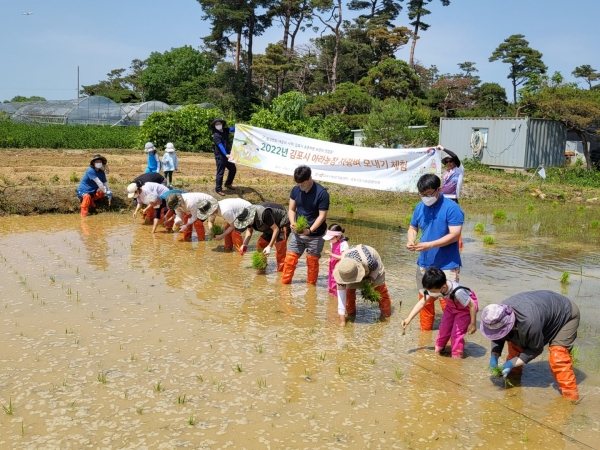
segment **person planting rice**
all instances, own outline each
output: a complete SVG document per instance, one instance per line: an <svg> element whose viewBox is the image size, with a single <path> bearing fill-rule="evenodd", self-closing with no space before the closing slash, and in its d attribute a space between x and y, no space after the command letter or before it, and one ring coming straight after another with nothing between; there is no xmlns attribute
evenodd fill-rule
<svg viewBox="0 0 600 450"><path fill-rule="evenodd" d="M160 184L167 185L167 182L164 176L159 173L155 173L149 172L150 173L145 173L133 179L130 183L134 183L138 185L138 187L142 187L145 183L150 182Z"/></svg>
<svg viewBox="0 0 600 450"><path fill-rule="evenodd" d="M171 218L173 215L173 211L168 209L166 203L167 197L172 194L183 194L185 191L177 190L169 190L159 196L155 194L151 194L147 196L146 201L148 202L148 206L143 211L145 216L147 216L149 211L154 213L153 227L151 233L155 233L158 226L162 218L166 231L171 231L172 227L172 223L167 226L167 222L172 222ZM165 215L165 210L167 211Z"/></svg>
<svg viewBox="0 0 600 450"><path fill-rule="evenodd" d="M166 205L169 210L174 212L174 216L170 216L165 222L165 227L171 227L171 220L175 226L179 227L179 230L182 234L181 241L191 241L192 237L192 227L196 230L198 241L203 241L205 238L205 230L203 222L197 219L197 213L200 204L205 201L216 201L213 197L204 193L197 192L193 193L175 193L167 197L166 201Z"/></svg>
<svg viewBox="0 0 600 450"><path fill-rule="evenodd" d="M202 201L198 206L197 216L202 221L208 220L209 231L211 229L217 215L223 217L227 223L223 233L213 236L217 240L224 239L224 251L230 251L235 247L238 251L242 252L243 241L240 232L236 230L234 224L237 217L241 213L243 209L251 206L250 202L239 198L231 198L218 201L214 199Z"/></svg>
<svg viewBox="0 0 600 450"><path fill-rule="evenodd" d="M169 189L164 185L152 182L147 182L140 187L137 183L130 183L127 187L128 198L134 198L137 203L132 218L137 219L137 213L144 205L148 205L148 201L147 196L152 194L159 197L168 191ZM144 217L144 222L152 223L155 215L153 211L148 210Z"/></svg>
<svg viewBox="0 0 600 450"><path fill-rule="evenodd" d="M540 290L515 294L499 304L492 304L483 309L481 317L480 330L484 337L492 341L491 355L489 365L492 370L496 368L505 344L508 343L508 353L506 362L502 366L502 374L505 378L511 373L522 374L523 366L541 354L545 345L549 345L549 362L552 375L556 380L563 397L575 401L579 399L576 379L572 366L572 357L570 353L574 345L580 320L580 314L578 306L566 297L548 290Z"/></svg>
<svg viewBox="0 0 600 450"><path fill-rule="evenodd" d="M464 213L456 203L444 197L440 191L441 184L440 178L433 174L425 174L418 179L417 188L422 201L415 208L407 235L407 242L406 246L409 251L419 251L416 275L417 287L421 292L423 288L422 281L426 269L430 267L436 267L444 271L447 279L453 282L458 282L461 263L458 241L460 236L464 219ZM432 331L435 315L434 297L425 303L420 313L420 326L423 331ZM420 230L422 234L420 242L414 243ZM443 310L446 302L441 298L440 302ZM423 300L423 295L419 293L419 301Z"/></svg>
<svg viewBox="0 0 600 450"><path fill-rule="evenodd" d="M86 171L82 178L77 191L77 195L81 203L81 217L86 217L89 212L89 207L96 207L95 201L107 196L112 196L103 168L107 163L107 159L99 154L93 156L90 162L90 166Z"/></svg>
<svg viewBox="0 0 600 450"><path fill-rule="evenodd" d="M322 237L327 229L326 219L329 208L329 194L325 188L312 180L311 168L303 164L294 170L294 180L296 184L291 191L289 204L288 215L290 222L290 226L293 232L290 237L283 271L282 284L290 284L292 280L299 258L306 250L307 254L307 283L316 285L319 269L319 262L324 244ZM297 228L296 223L299 216L305 217L309 226L300 232Z"/></svg>
<svg viewBox="0 0 600 450"><path fill-rule="evenodd" d="M267 256L271 253L271 249L275 246L278 271L282 273L286 254L287 238L290 233L290 223L287 211L284 206L270 202L263 202L243 209L236 218L234 225L236 229L246 229L245 237L241 247L242 256L247 250L247 246L250 240L254 230L261 232L262 234L256 245L257 250L261 250Z"/></svg>
<svg viewBox="0 0 600 450"><path fill-rule="evenodd" d="M346 314L351 315L356 314L356 289L361 288L363 293L369 289L360 283L369 283L379 295L375 294L368 300L372 301L378 298L381 317L389 317L391 313L391 300L385 282L385 269L379 254L374 248L366 245L359 244L350 247L342 253L340 261L335 267L333 275L337 284L338 310L340 326L344 326L346 321Z"/></svg>
<svg viewBox="0 0 600 450"><path fill-rule="evenodd" d="M420 299L406 319L401 322L404 330L412 320L432 298L445 298L446 302L435 346L435 352L439 354L445 349L447 342L451 340L451 354L453 358L462 358L465 344L464 339L465 334L474 334L476 330L476 316L478 309L478 301L474 292L456 282L447 280L443 271L433 266L425 270L422 280L423 290L420 295Z"/></svg>

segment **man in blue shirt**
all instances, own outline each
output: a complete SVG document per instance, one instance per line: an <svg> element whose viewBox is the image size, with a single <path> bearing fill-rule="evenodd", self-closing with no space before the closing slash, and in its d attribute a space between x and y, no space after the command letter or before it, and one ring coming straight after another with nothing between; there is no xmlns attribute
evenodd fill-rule
<svg viewBox="0 0 600 450"><path fill-rule="evenodd" d="M81 202L81 217L88 216L89 207L96 207L95 201L101 199L106 195L110 197L112 194L109 188L105 172L102 167L107 164L107 159L98 154L93 156L90 162L90 166L86 171L82 178L77 190L77 195Z"/></svg>
<svg viewBox="0 0 600 450"><path fill-rule="evenodd" d="M461 262L458 242L464 221L464 213L454 201L447 199L440 193L441 183L439 177L433 174L425 174L418 180L417 187L422 201L415 208L407 235L408 241L406 246L409 251L420 251L417 263L416 281L419 290L423 290L422 279L425 270L431 267L436 267L443 270L448 280L458 282ZM420 326L423 331L432 331L435 314L434 297L420 311ZM423 233L420 242L415 242L419 232ZM441 300L442 309L446 303ZM419 300L423 297L420 291Z"/></svg>
<svg viewBox="0 0 600 450"><path fill-rule="evenodd" d="M283 271L282 284L290 284L292 280L299 258L306 249L307 255L307 283L316 284L318 276L320 258L324 244L322 237L326 232L327 228L326 220L329 207L329 194L325 188L312 180L310 167L302 165L294 170L294 179L297 185L291 190L288 214L292 231L288 244L288 248ZM304 216L307 220L309 226L301 232L297 232L296 221L299 216Z"/></svg>

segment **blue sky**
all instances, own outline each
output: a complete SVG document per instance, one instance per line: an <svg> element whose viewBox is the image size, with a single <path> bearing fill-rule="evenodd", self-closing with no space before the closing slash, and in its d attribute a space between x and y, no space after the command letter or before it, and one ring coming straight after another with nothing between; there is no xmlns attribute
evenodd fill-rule
<svg viewBox="0 0 600 450"><path fill-rule="evenodd" d="M202 36L208 35L208 24L201 20L202 12L196 0L105 0L101 2L78 0L0 0L1 41L0 50L0 101L19 95L38 95L49 99L67 99L77 97L77 66L80 66L80 84L92 84L104 78L109 71L116 68L128 68L132 58L145 58L153 51L162 51L185 45L200 46ZM417 43L416 57L425 67L435 63L442 72L456 72L458 62L475 61L480 71L478 75L486 82L498 82L507 88L507 95L511 98L510 82L506 79L508 68L500 62L489 63L488 58L499 43L512 34L523 33L532 47L542 52L550 72L560 70L567 80L572 80L570 73L577 65L588 64L600 71L600 28L597 24L600 0L577 0L577 12L566 1L552 0L453 0L447 8L435 0L431 5L432 14L426 18L431 27ZM255 52L262 52L267 43L281 40L282 29L274 27L256 40ZM402 59L408 59L409 49L409 44L396 55ZM397 21L397 25L408 25L405 9ZM298 42L306 42L313 35L305 34ZM353 14L345 10L345 18L351 18ZM35 13L28 16L20 14L27 11Z"/></svg>

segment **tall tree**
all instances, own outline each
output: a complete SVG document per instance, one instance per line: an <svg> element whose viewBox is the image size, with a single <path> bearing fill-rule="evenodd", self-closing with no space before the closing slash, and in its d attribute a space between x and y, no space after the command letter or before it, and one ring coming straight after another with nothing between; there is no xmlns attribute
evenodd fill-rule
<svg viewBox="0 0 600 450"><path fill-rule="evenodd" d="M477 110L482 112L482 115L497 117L506 114L508 103L505 88L496 83L484 83L476 89L474 97Z"/></svg>
<svg viewBox="0 0 600 450"><path fill-rule="evenodd" d="M600 73L599 73L589 65L583 65L575 68L575 69L572 73L573 76L577 78L583 78L588 84L590 91L592 88L592 82L596 81L600 79Z"/></svg>
<svg viewBox="0 0 600 450"><path fill-rule="evenodd" d="M501 43L493 53L489 59L490 63L499 60L510 65L510 70L507 78L511 79L513 87L513 100L516 106L517 100L517 87L521 85L534 75L546 73L547 68L542 61L542 53L529 47L529 43L522 34L512 35Z"/></svg>
<svg viewBox="0 0 600 450"><path fill-rule="evenodd" d="M358 83L364 87L370 95L378 99L383 100L389 98L395 98L400 100L415 96L422 95L420 79L408 65L405 61L390 59L386 59L368 71L367 76Z"/></svg>
<svg viewBox="0 0 600 450"><path fill-rule="evenodd" d="M464 77L472 77L472 74L480 71L475 67L476 63L475 62L465 61L467 62L459 63L457 64L462 72Z"/></svg>
<svg viewBox="0 0 600 450"><path fill-rule="evenodd" d="M467 110L472 109L474 105L473 92L476 86L475 81L472 77L468 77L460 75L443 75L431 87L430 95L439 100L436 106L440 108L444 113L444 117L448 117L457 110Z"/></svg>
<svg viewBox="0 0 600 450"><path fill-rule="evenodd" d="M409 63L410 67L414 69L414 56L417 39L419 39L419 31L425 31L431 26L422 21L422 18L432 12L424 7L433 0L409 0L408 5L408 17L412 22L409 24L413 26L412 41ZM450 4L450 0L440 0L443 6L447 6Z"/></svg>
<svg viewBox="0 0 600 450"><path fill-rule="evenodd" d="M366 13L360 15L359 17L375 22L379 25L384 25L388 27L392 27L395 20L398 16L402 9L401 3L404 0L351 0L348 4L348 9L356 11L366 11Z"/></svg>
<svg viewBox="0 0 600 450"><path fill-rule="evenodd" d="M328 29L332 31L335 39L333 61L332 59L330 72L328 73L329 83L331 87L331 92L335 91L338 80L338 62L340 54L342 33L341 27L343 22L343 5L342 0L311 0L311 6L319 13L315 13L315 17Z"/></svg>

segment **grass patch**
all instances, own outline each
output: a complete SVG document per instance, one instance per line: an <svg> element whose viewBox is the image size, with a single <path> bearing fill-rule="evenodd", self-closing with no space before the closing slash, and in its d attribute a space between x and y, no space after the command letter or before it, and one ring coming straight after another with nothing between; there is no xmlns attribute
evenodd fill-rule
<svg viewBox="0 0 600 450"><path fill-rule="evenodd" d="M534 208L534 206L530 204L528 206L527 204L526 210L527 208L527 212L533 212Z"/></svg>
<svg viewBox="0 0 600 450"><path fill-rule="evenodd" d="M360 284L360 289L362 297L367 301L374 302L378 302L381 298L381 294L377 291L376 291L371 282L366 280L362 280Z"/></svg>
<svg viewBox="0 0 600 450"><path fill-rule="evenodd" d="M493 212L493 218L496 219L506 219L507 217L506 211L498 210Z"/></svg>
<svg viewBox="0 0 600 450"><path fill-rule="evenodd" d="M354 207L351 205L347 205L346 208L346 212L350 214L353 214L355 211Z"/></svg>
<svg viewBox="0 0 600 450"><path fill-rule="evenodd" d="M73 183L77 183L81 180L75 171L73 171L70 176L70 182Z"/></svg>
<svg viewBox="0 0 600 450"><path fill-rule="evenodd" d="M559 204L557 201L553 201L552 203L552 207L555 208L556 208L560 205Z"/></svg>
<svg viewBox="0 0 600 450"><path fill-rule="evenodd" d="M474 231L480 233L484 232L485 230L485 225L482 223L477 223L474 228Z"/></svg>
<svg viewBox="0 0 600 450"><path fill-rule="evenodd" d="M485 235L483 239L483 243L487 245L494 245L496 242L494 237L490 235Z"/></svg>
<svg viewBox="0 0 600 450"><path fill-rule="evenodd" d="M593 228L596 229L600 225L600 221L596 220L593 220L590 225L592 229Z"/></svg>
<svg viewBox="0 0 600 450"><path fill-rule="evenodd" d="M561 284L566 285L570 284L570 272L566 271L564 271L562 275L560 280Z"/></svg>
<svg viewBox="0 0 600 450"><path fill-rule="evenodd" d="M296 220L296 233L301 234L309 225L307 220L306 217L302 216L298 216Z"/></svg>

